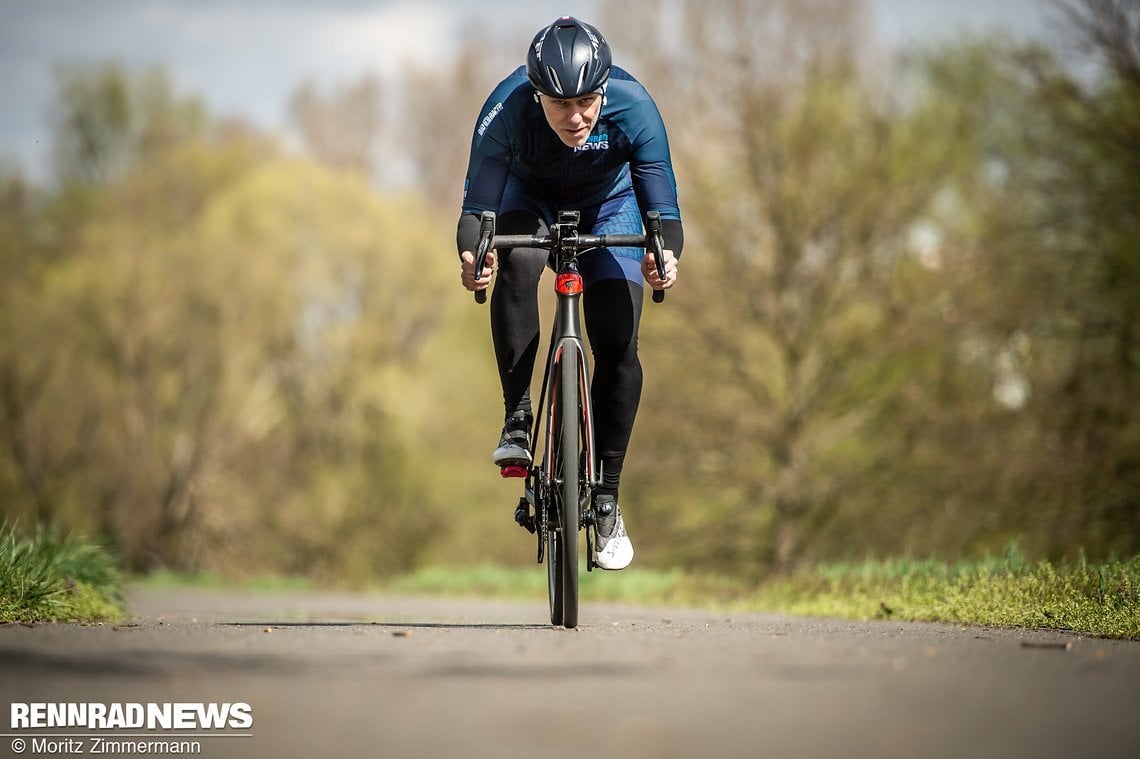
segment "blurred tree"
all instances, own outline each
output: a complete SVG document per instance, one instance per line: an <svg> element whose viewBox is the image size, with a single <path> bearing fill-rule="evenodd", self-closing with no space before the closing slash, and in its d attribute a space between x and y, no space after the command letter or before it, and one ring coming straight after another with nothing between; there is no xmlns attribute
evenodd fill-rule
<svg viewBox="0 0 1140 759"><path fill-rule="evenodd" d="M1041 481L1060 496L1049 513L1051 546L1054 552L1077 537L1105 550L1140 551L1140 366L1140 170L1140 4L1132 0L1083 0L1061 4L1070 23L1070 49L1096 65L1094 77L1080 77L1048 56L1032 56L1021 63L1031 76L1035 104L1046 128L1027 131L1028 150L1042 162L1040 171L1012 175L1011 190L1039 200L1027 207L1025 222L1038 232L1034 241L1053 272L1054 310L1040 323L1035 378L1041 401L1034 409L1060 466L1052 467Z"/></svg>
<svg viewBox="0 0 1140 759"><path fill-rule="evenodd" d="M1076 239L1084 239L1085 245L1072 252L1071 262L1091 257L1092 277L1068 280L1079 288L1070 302L1081 324L1073 370L1063 387L1067 393L1079 399L1074 414L1060 423L1072 434L1073 450L1089 463L1081 500L1101 505L1093 517L1106 544L1120 551L1140 551L1140 251L1140 91L1140 3L1123 0L1087 0L1076 17L1085 41L1106 63L1101 86L1089 97L1073 86L1064 87L1059 115L1063 123L1074 123L1079 142L1097 159L1071 161L1069 175L1089 189Z"/></svg>
<svg viewBox="0 0 1140 759"><path fill-rule="evenodd" d="M1136 367L1139 283L1136 241L1140 137L1140 90L1135 81L1139 5L1123 2L1090 0L1066 4L1068 41L1076 44L1062 55L1037 46L1003 48L990 44L961 45L925 56L926 81L943 98L957 102L970 134L972 173L960 175L953 187L958 201L942 223L953 232L945 240L970 267L974 284L961 290L954 307L962 320L959 361L989 366L993 396L1010 413L984 418L988 441L977 433L983 466L971 472L975 491L975 534L1015 536L1036 553L1070 557L1078 546L1096 556L1140 550L1140 449ZM987 491L992 508L980 508Z"/></svg>
<svg viewBox="0 0 1140 759"><path fill-rule="evenodd" d="M441 71L439 66L423 67L409 66L403 74L401 121L415 125L415 129L401 130L400 154L409 161L414 183L434 203L458 216L472 132L481 115L478 111L497 83L525 61L525 42L534 31L496 24L493 30L476 21L464 34L455 58Z"/></svg>
<svg viewBox="0 0 1140 759"><path fill-rule="evenodd" d="M44 402L45 379L56 371L56 357L48 352L29 351L28 346L51 344L53 326L41 317L49 305L42 302L47 266L40 194L19 175L4 177L0 195L0 269L5 273L0 282L0 436L4 444L0 460L0 502L10 509L21 503L27 504L30 515L39 521L48 521L54 516L59 482L78 463L74 446L63 446L52 440L54 430L37 422L36 411ZM61 448L62 456L52 455Z"/></svg>
<svg viewBox="0 0 1140 759"><path fill-rule="evenodd" d="M783 567L799 558L884 553L954 554L990 550L1015 537L1039 553L1071 555L1079 544L1093 553L1136 550L1136 219L1136 102L1128 62L1135 59L1135 5L1092 1L1074 9L1083 41L1113 66L1090 92L1045 49L997 40L955 43L892 73L889 90L873 85L883 70L864 51L853 4L771 3L762 12L744 3L679 7L694 53L679 60L657 47L644 51L645 60L662 60L666 115L700 113L701 119L680 118L674 134L689 236L684 283L660 317L652 314L642 342L666 354L646 391L645 408L669 408L668 416L641 415L639 441L648 435L651 454L632 467L652 503L647 542L679 546L670 556L716 568ZM681 489L671 477L657 485L660 470L685 473ZM702 357L701 376L693 378L694 356Z"/></svg>
<svg viewBox="0 0 1140 759"><path fill-rule="evenodd" d="M651 398L639 424L667 470L692 474L686 494L706 508L685 512L675 498L655 509L653 523L667 525L688 558L721 567L784 567L820 549L818 534L850 506L851 491L888 462L890 447L876 447L887 400L913 380L907 369L940 334L929 330L933 284L909 248L911 233L957 166L958 124L952 111L936 100L892 102L890 91L870 85L863 67L862 9L850 2L771 3L759 9L748 3L682 4L690 48L680 65L668 72L671 114L688 236L684 283L658 322L667 333L650 393L667 393L670 415L655 419ZM701 358L701 376L690 378L696 356Z"/></svg>
<svg viewBox="0 0 1140 759"><path fill-rule="evenodd" d="M124 125L170 120L179 138L137 144L129 136L109 143L115 156L145 156L145 160L75 158L86 167L115 165L114 171L61 166L61 176L83 187L81 203L70 183L40 200L17 181L5 185L0 220L5 235L0 247L6 269L0 373L0 492L13 496L6 510L106 532L131 568L208 566L360 577L408 566L432 547L437 513L419 497L419 474L404 467L408 427L400 393L411 381L410 368L439 321L437 268L452 262L436 254L451 236L413 199L379 198L362 178L285 158L252 130L232 123L210 130L178 126L178 114L153 109L151 78L139 83L113 70L100 70L63 91L65 113L109 110L98 98L87 99L104 79L126 84L112 89ZM60 144L80 143L64 128ZM64 125L98 121L79 114ZM127 135L149 135L153 130L130 128Z"/></svg>
<svg viewBox="0 0 1140 759"><path fill-rule="evenodd" d="M383 129L383 87L374 75L364 75L356 81L323 94L313 82L305 82L294 91L289 102L290 121L298 131L305 149L315 160L332 169L357 171L368 177L375 177L378 170L378 151Z"/></svg>
<svg viewBox="0 0 1140 759"><path fill-rule="evenodd" d="M217 524L240 532L278 567L294 573L361 577L410 567L433 546L433 533L438 532L439 509L420 496L427 472L408 463L419 438L406 410L408 384L418 381L411 369L442 314L437 303L443 278L430 274L448 262L437 255L449 237L444 229L425 234L436 222L415 201L380 201L362 179L328 174L303 163L269 164L216 198L201 221L199 245L223 262L211 289L228 290L225 344L230 365L244 381L226 415L235 428L226 435L220 486L249 507L239 516L229 512Z"/></svg>
<svg viewBox="0 0 1140 759"><path fill-rule="evenodd" d="M55 71L60 97L55 115L55 154L57 174L63 184L74 182L92 184L114 180L167 147L189 136L200 133L204 126L205 112L197 98L176 98L164 73L156 68L132 76L115 63L94 67L79 65L62 66Z"/></svg>

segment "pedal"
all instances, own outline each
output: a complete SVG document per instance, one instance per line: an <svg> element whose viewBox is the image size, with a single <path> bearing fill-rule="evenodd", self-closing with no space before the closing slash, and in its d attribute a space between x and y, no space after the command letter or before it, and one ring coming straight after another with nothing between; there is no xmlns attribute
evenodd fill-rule
<svg viewBox="0 0 1140 759"><path fill-rule="evenodd" d="M528 475L528 468L520 465L507 465L500 468L500 474L502 478L526 478Z"/></svg>
<svg viewBox="0 0 1140 759"><path fill-rule="evenodd" d="M514 516L516 523L526 529L533 534L536 532L536 528L534 516L530 513L530 505L526 498L521 498L515 511Z"/></svg>

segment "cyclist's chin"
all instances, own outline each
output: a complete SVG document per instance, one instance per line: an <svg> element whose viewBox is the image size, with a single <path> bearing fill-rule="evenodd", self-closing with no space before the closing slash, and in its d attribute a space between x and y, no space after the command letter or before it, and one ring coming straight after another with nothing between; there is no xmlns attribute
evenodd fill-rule
<svg viewBox="0 0 1140 759"><path fill-rule="evenodd" d="M560 130L557 132L561 141L566 145L573 148L580 147L586 143L591 133L591 128L587 128L576 131Z"/></svg>

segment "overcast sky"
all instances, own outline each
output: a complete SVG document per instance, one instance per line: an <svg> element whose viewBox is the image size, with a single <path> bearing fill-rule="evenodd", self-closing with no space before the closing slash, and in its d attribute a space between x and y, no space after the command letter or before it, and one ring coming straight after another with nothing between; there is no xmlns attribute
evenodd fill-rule
<svg viewBox="0 0 1140 759"><path fill-rule="evenodd" d="M266 128L281 128L288 95L304 79L336 84L370 71L382 75L397 72L402 61L428 62L447 53L449 46L477 18L501 18L513 28L535 30L562 14L576 15L605 29L603 19L595 18L593 0L219 0L0 0L0 90L5 98L0 114L0 162L18 166L33 177L43 176L50 139L49 106L54 96L53 66L63 63L116 61L130 67L163 66L181 93L200 95L214 114L239 114ZM1038 34L1044 27L1047 4L1038 0L870 0L876 36L888 46L950 35L965 30L1002 29L1021 36Z"/></svg>

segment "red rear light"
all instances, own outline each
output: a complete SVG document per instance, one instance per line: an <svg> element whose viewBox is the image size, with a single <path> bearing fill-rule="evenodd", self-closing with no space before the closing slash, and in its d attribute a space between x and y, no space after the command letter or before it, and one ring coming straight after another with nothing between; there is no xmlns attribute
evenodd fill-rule
<svg viewBox="0 0 1140 759"><path fill-rule="evenodd" d="M566 295L578 294L582 292L583 288L583 281L581 275L576 273L564 273L558 275L556 281L556 292Z"/></svg>

